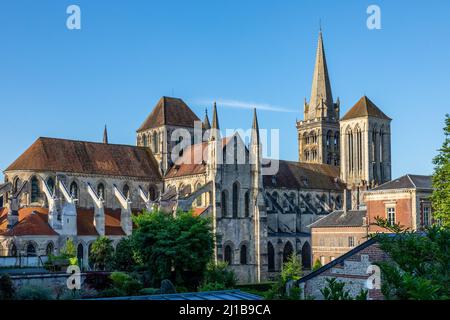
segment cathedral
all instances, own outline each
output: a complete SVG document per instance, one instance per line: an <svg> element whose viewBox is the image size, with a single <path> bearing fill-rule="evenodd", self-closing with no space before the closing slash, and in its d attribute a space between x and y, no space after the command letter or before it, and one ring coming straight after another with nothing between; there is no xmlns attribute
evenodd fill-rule
<svg viewBox="0 0 450 320"><path fill-rule="evenodd" d="M90 269L89 254L91 245L97 237L104 235L113 240L114 246L123 238L131 234L133 229L132 216L146 210L158 209L174 214L179 210L192 210L194 215L211 218L213 230L216 236L214 259L228 262L242 283L258 282L273 278L280 272L283 262L293 253L298 254L305 269L311 268L312 262L310 224L344 206L351 206L354 211L365 207L362 196L368 190L391 179L390 119L365 95L341 118L339 99L333 100L322 35L320 31L310 99L304 103L303 120L296 122L298 145L298 161L263 159L257 111L253 113L250 141L247 145L239 132L227 137L221 136L218 105L213 106L211 122L207 113L202 121L181 98L162 97L136 132L136 146L109 143L106 128L102 143L40 137L4 171L5 181L0 186L0 256L45 256L58 252L69 237L77 246L77 255L86 270ZM276 160L278 169L274 174L264 174L264 169ZM176 140L172 138L182 132Z"/></svg>

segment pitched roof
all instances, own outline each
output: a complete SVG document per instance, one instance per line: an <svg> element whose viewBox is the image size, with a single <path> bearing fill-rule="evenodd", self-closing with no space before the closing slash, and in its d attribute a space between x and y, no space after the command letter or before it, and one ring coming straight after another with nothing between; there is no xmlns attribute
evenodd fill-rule
<svg viewBox="0 0 450 320"><path fill-rule="evenodd" d="M168 125L184 127L194 127L194 122L200 120L195 114L187 105L182 99L163 96L158 102L150 114L139 128L137 132L143 131L152 128L158 127L164 125Z"/></svg>
<svg viewBox="0 0 450 320"><path fill-rule="evenodd" d="M298 162L279 160L279 171L273 176L263 176L263 181L264 187L271 188L306 189L315 189L340 190L344 187L343 183L339 181L339 167L323 164L302 163ZM271 161L276 161L274 160L264 160L264 162Z"/></svg>
<svg viewBox="0 0 450 320"><path fill-rule="evenodd" d="M160 180L161 178L156 160L154 158L149 148L123 145L99 143L40 137L30 147L5 170L5 172L16 170L49 171L105 175L124 176Z"/></svg>
<svg viewBox="0 0 450 320"><path fill-rule="evenodd" d="M98 236L98 233L94 225L94 209L90 208L77 208L77 234L80 236ZM120 209L112 210L114 209L105 208L105 235L110 236L117 235L122 236L126 235L122 228L120 220L121 211Z"/></svg>
<svg viewBox="0 0 450 320"><path fill-rule="evenodd" d="M191 145L187 147L183 150L183 155L177 159L175 163L168 172L165 177L168 178L172 178L190 175L201 174L206 173L206 165L208 162L208 142L203 142L197 144ZM226 146L230 140L230 136L222 139L222 147Z"/></svg>
<svg viewBox="0 0 450 320"><path fill-rule="evenodd" d="M8 223L7 218L8 210L5 208L0 209L0 235L7 236L57 236L58 234L52 229L48 223L48 209L40 207L30 207L26 208L21 208L19 211L19 222L10 230L7 229L7 225Z"/></svg>
<svg viewBox="0 0 450 320"><path fill-rule="evenodd" d="M401 177L387 182L371 190L373 191L390 190L397 189L423 189L432 190L432 177L424 175L415 175L407 174Z"/></svg>
<svg viewBox="0 0 450 320"><path fill-rule="evenodd" d="M380 110L367 96L363 96L344 116L341 120L347 120L355 118L370 116L382 119L392 120Z"/></svg>
<svg viewBox="0 0 450 320"><path fill-rule="evenodd" d="M318 220L310 225L311 228L315 228L338 227L362 227L364 224L364 219L366 216L366 211L348 211L344 212L343 210L338 210L333 212Z"/></svg>

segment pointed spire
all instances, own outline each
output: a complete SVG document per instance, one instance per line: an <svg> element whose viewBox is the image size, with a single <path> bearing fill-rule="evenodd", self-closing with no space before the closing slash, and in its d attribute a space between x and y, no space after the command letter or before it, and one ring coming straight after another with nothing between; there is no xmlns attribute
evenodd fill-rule
<svg viewBox="0 0 450 320"><path fill-rule="evenodd" d="M219 123L218 119L217 110L216 102L214 102L213 111L213 118L212 129L215 129L220 130Z"/></svg>
<svg viewBox="0 0 450 320"><path fill-rule="evenodd" d="M260 143L259 126L257 116L256 108L254 108L253 118L252 131L252 141L250 141L254 144L258 144Z"/></svg>
<svg viewBox="0 0 450 320"><path fill-rule="evenodd" d="M309 104L309 118L314 118L321 113L317 113L318 109L322 107L326 107L326 114L331 116L333 109L333 101L331 87L328 72L323 41L322 31L320 29L316 56L315 67L314 69L312 87L311 92L311 96ZM322 106L322 101L324 102Z"/></svg>
<svg viewBox="0 0 450 320"><path fill-rule="evenodd" d="M208 115L208 111L209 110L205 109L205 117L203 123L203 128L204 130L208 130L211 129L211 126Z"/></svg>
<svg viewBox="0 0 450 320"><path fill-rule="evenodd" d="M107 126L105 125L104 129L103 138L103 142L104 144L108 144L108 139Z"/></svg>

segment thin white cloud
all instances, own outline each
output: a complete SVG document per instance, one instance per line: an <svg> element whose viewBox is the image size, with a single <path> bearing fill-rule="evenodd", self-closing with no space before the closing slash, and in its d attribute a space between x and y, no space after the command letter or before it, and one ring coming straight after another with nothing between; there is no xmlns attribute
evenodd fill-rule
<svg viewBox="0 0 450 320"><path fill-rule="evenodd" d="M216 100L204 100L198 101L198 103L210 105L216 102L219 108L220 107L236 108L243 109L253 109L269 111L280 112L294 113L297 111L290 109L286 108L269 104L249 102L240 101L236 100L224 99L218 99Z"/></svg>

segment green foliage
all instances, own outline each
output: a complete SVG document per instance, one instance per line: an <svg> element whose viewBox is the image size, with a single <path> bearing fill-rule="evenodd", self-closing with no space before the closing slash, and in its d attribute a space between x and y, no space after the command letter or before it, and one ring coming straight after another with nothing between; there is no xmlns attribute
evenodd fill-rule
<svg viewBox="0 0 450 320"><path fill-rule="evenodd" d="M140 296L141 295L152 295L159 294L159 289L155 288L144 288L139 291Z"/></svg>
<svg viewBox="0 0 450 320"><path fill-rule="evenodd" d="M286 262L284 263L283 268L281 274L281 278L284 284L287 284L288 281L294 280L294 281L298 280L302 277L302 273L303 274L301 261L295 253L292 253Z"/></svg>
<svg viewBox="0 0 450 320"><path fill-rule="evenodd" d="M113 272L110 276L114 288L119 289L117 290L124 293L122 294L127 296L131 295L137 295L142 288L143 287L141 283L141 282L127 274L122 272Z"/></svg>
<svg viewBox="0 0 450 320"><path fill-rule="evenodd" d="M205 274L203 282L198 290L201 291L212 291L230 289L235 287L237 281L236 276L234 272L228 268L228 264L225 262L219 260L216 264L214 261L210 261L207 265Z"/></svg>
<svg viewBox="0 0 450 320"><path fill-rule="evenodd" d="M104 270L109 269L112 263L114 253L114 249L112 245L112 240L111 240L104 236L99 236L96 240L92 245L92 247L89 259L93 263L95 270Z"/></svg>
<svg viewBox="0 0 450 320"><path fill-rule="evenodd" d="M16 296L17 300L52 300L52 295L50 289L44 287L36 286L24 286L19 289L18 288L17 294Z"/></svg>
<svg viewBox="0 0 450 320"><path fill-rule="evenodd" d="M76 247L72 239L68 238L70 239L67 239L64 246L60 251L60 256L65 259L68 259L76 257Z"/></svg>
<svg viewBox="0 0 450 320"><path fill-rule="evenodd" d="M319 259L317 259L314 264L312 270L313 271L315 271L322 267L322 265Z"/></svg>
<svg viewBox="0 0 450 320"><path fill-rule="evenodd" d="M133 218L134 222L137 226L132 238L133 244L138 260L140 260L153 277L153 284L159 283L162 279L171 278L171 275L175 279L178 285L180 285L192 278L203 276L208 262L212 258L214 241L212 230L209 219L194 217L191 212L187 213L180 212L175 216L162 212L157 211L152 213L146 212ZM186 272L190 272L190 277L185 276Z"/></svg>
<svg viewBox="0 0 450 320"><path fill-rule="evenodd" d="M344 289L346 283L338 281L337 282L336 278L327 278L326 281L327 282L327 286L321 289L320 290L325 300L352 300L352 299L348 291Z"/></svg>
<svg viewBox="0 0 450 320"><path fill-rule="evenodd" d="M11 300L13 299L15 294L15 290L13 284L9 275L5 274L0 277L0 300Z"/></svg>
<svg viewBox="0 0 450 320"><path fill-rule="evenodd" d="M367 300L368 298L368 290L364 289L361 289L358 295L356 295L354 300Z"/></svg>
<svg viewBox="0 0 450 320"><path fill-rule="evenodd" d="M114 255L113 264L113 269L120 271L127 271L129 272L133 270L137 264L134 253L134 248L132 239L130 237L126 237L121 239L117 245Z"/></svg>
<svg viewBox="0 0 450 320"><path fill-rule="evenodd" d="M382 272L382 292L386 299L398 299L405 300L409 299L420 300L450 299L450 252L448 249L450 246L450 229L437 226L433 226L429 228L423 233L416 233L411 231L405 230L398 226L391 227L387 229L395 233L395 235L383 234L381 233L376 235L377 239L380 244L380 248L390 256L391 260L377 263ZM378 225L386 227L386 221L381 221Z"/></svg>
<svg viewBox="0 0 450 320"><path fill-rule="evenodd" d="M433 208L433 216L443 227L450 227L450 114L446 115L444 132L445 138L444 142L437 156L432 160L435 167L434 173L432 178L433 190L432 197L431 197Z"/></svg>

